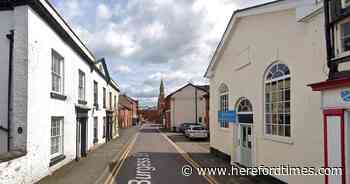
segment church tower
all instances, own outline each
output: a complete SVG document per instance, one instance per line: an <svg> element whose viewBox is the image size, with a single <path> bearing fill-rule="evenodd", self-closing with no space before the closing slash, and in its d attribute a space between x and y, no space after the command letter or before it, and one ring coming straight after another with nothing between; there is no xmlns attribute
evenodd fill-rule
<svg viewBox="0 0 350 184"><path fill-rule="evenodd" d="M164 94L165 96L164 91L164 84L162 79L161 81L159 90L158 105L158 111L159 111L161 112L164 107L164 101L165 97Z"/></svg>

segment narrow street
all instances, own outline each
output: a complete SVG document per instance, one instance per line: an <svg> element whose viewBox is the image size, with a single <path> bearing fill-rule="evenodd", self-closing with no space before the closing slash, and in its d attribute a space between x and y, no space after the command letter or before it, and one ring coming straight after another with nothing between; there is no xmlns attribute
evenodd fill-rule
<svg viewBox="0 0 350 184"><path fill-rule="evenodd" d="M162 184L166 183L173 184L183 183L181 184L199 183L204 184L209 182L203 177L195 174L189 177L183 176L181 170L184 165L190 165L175 148L160 132L154 125L145 125L141 130L128 156L116 175L116 183L134 184L141 183L147 183Z"/></svg>

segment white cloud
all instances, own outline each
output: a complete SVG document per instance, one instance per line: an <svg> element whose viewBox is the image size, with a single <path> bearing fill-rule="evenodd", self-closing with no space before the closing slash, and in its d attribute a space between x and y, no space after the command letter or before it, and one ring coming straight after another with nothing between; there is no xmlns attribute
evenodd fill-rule
<svg viewBox="0 0 350 184"><path fill-rule="evenodd" d="M166 35L165 30L165 26L162 24L158 22L153 22L153 23L148 25L142 30L143 36L144 38L149 39L159 40L165 37Z"/></svg>
<svg viewBox="0 0 350 184"><path fill-rule="evenodd" d="M108 7L107 5L103 4L99 4L97 7L97 13L96 13L98 18L105 19L110 19L112 16L112 12Z"/></svg>
<svg viewBox="0 0 350 184"><path fill-rule="evenodd" d="M121 73L130 73L131 71L130 67L126 65L120 65L116 66L115 70Z"/></svg>
<svg viewBox="0 0 350 184"><path fill-rule="evenodd" d="M134 97L141 98L148 103L156 99L159 88L159 82L163 77L168 93L190 81L203 84L207 82L202 76L219 41L234 10L242 5L246 6L268 1L266 0L247 1L239 0L135 0L122 1L116 0L102 1L80 0L54 0L64 16L73 22L78 34L87 44L97 57L105 57L109 65L113 67L113 75L118 81L123 89Z"/></svg>

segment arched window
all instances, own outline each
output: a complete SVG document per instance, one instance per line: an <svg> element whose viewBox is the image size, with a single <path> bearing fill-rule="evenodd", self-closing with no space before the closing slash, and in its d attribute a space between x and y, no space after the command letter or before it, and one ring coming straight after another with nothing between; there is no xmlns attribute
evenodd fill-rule
<svg viewBox="0 0 350 184"><path fill-rule="evenodd" d="M226 84L221 84L219 88L219 111L227 112L229 109L228 102L229 96L229 90ZM223 128L228 128L229 126L229 122L225 121L220 121L220 127Z"/></svg>
<svg viewBox="0 0 350 184"><path fill-rule="evenodd" d="M245 98L241 98L238 103L236 109L237 115L237 119L239 123L253 123L253 110L252 105L249 100Z"/></svg>
<svg viewBox="0 0 350 184"><path fill-rule="evenodd" d="M264 108L265 116L265 134L278 136L289 137L291 136L290 113L290 72L288 67L285 64L277 63L268 68L265 79L265 110Z"/></svg>

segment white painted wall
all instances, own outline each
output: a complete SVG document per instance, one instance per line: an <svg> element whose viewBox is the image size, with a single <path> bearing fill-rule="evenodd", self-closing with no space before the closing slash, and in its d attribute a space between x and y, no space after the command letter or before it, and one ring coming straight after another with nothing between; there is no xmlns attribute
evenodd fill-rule
<svg viewBox="0 0 350 184"><path fill-rule="evenodd" d="M232 161L237 161L236 151L238 147L237 125L230 124L230 128L220 128L217 117L217 113L219 109L219 94L218 90L221 83L226 83L229 88L229 110L235 110L235 105L242 96L249 99L253 106L254 119L253 130L253 165L278 166L282 164L290 164L296 166L308 166L319 167L323 165L323 141L322 114L320 108L320 94L312 91L307 85L318 81L326 80L326 52L324 38L324 31L323 14L318 14L307 22L296 22L296 8L292 9L238 18L234 27L227 39L222 53L218 57L219 62L214 71L214 75L210 80L210 129L211 133L210 146L231 156ZM264 72L275 60L287 64L291 72L291 115L292 135L291 139L286 139L264 135L264 103ZM324 183L322 176L287 176L278 178L292 184L306 183L315 184ZM241 68L236 68L237 64L241 63L241 53L249 47L249 64Z"/></svg>
<svg viewBox="0 0 350 184"><path fill-rule="evenodd" d="M13 18L14 29L16 30L15 51L14 55L15 61L14 87L15 91L14 104L14 110L17 114L14 117L15 125L24 127L26 133L22 135L12 134L16 137L14 144L17 147L25 147L27 151L26 155L20 158L6 162L0 163L0 181L7 184L28 183L33 183L76 158L76 117L75 106L78 102L78 70L85 72L86 80L86 96L87 106L91 108L89 112L88 125L88 148L91 149L97 145L93 145L93 117L98 116L98 129L99 143L104 143L105 139L102 138L103 132L103 119L106 115L105 109L103 109L103 87L107 88L107 98L109 88L107 82L96 71L92 71L88 64L76 53L48 26L46 22L31 9L26 6L15 7ZM52 167L49 167L50 159L50 140L51 116L64 116L64 153L66 159ZM68 98L64 101L50 98L51 86L51 49L57 51L60 55L64 57L64 93ZM93 81L98 81L99 93L99 110L93 109ZM4 33L1 20L5 16L0 16L0 35ZM3 45L3 40L0 40L0 49ZM5 15L4 11L0 11L1 15ZM1 56L1 62L4 62Z"/></svg>
<svg viewBox="0 0 350 184"><path fill-rule="evenodd" d="M89 132L88 137L89 147L91 148L95 146L93 143L93 129L94 117L98 117L98 143L96 144L101 144L105 143L105 138L103 138L103 117L107 116L106 115L106 111L103 107L103 88L106 88L106 92L108 92L108 84L105 79L101 78L101 76L96 72L92 72L91 75L92 77L89 82L91 86L90 88L87 88L91 95L87 98L87 101L90 102L92 108L93 102L93 81L95 80L98 84L98 101L99 107L97 111L94 107L91 111L90 111L88 124L89 128L88 127ZM108 102L108 97L107 100Z"/></svg>
<svg viewBox="0 0 350 184"><path fill-rule="evenodd" d="M196 88L190 85L172 95L171 100L171 111L170 115L171 119L171 127L175 127L178 129L182 123L194 123L196 122L195 117L195 90ZM204 90L197 89L197 107L198 117L197 122L200 116L201 118L202 116L202 121L204 124L205 110L205 99L201 97L205 94L207 93L203 91Z"/></svg>

